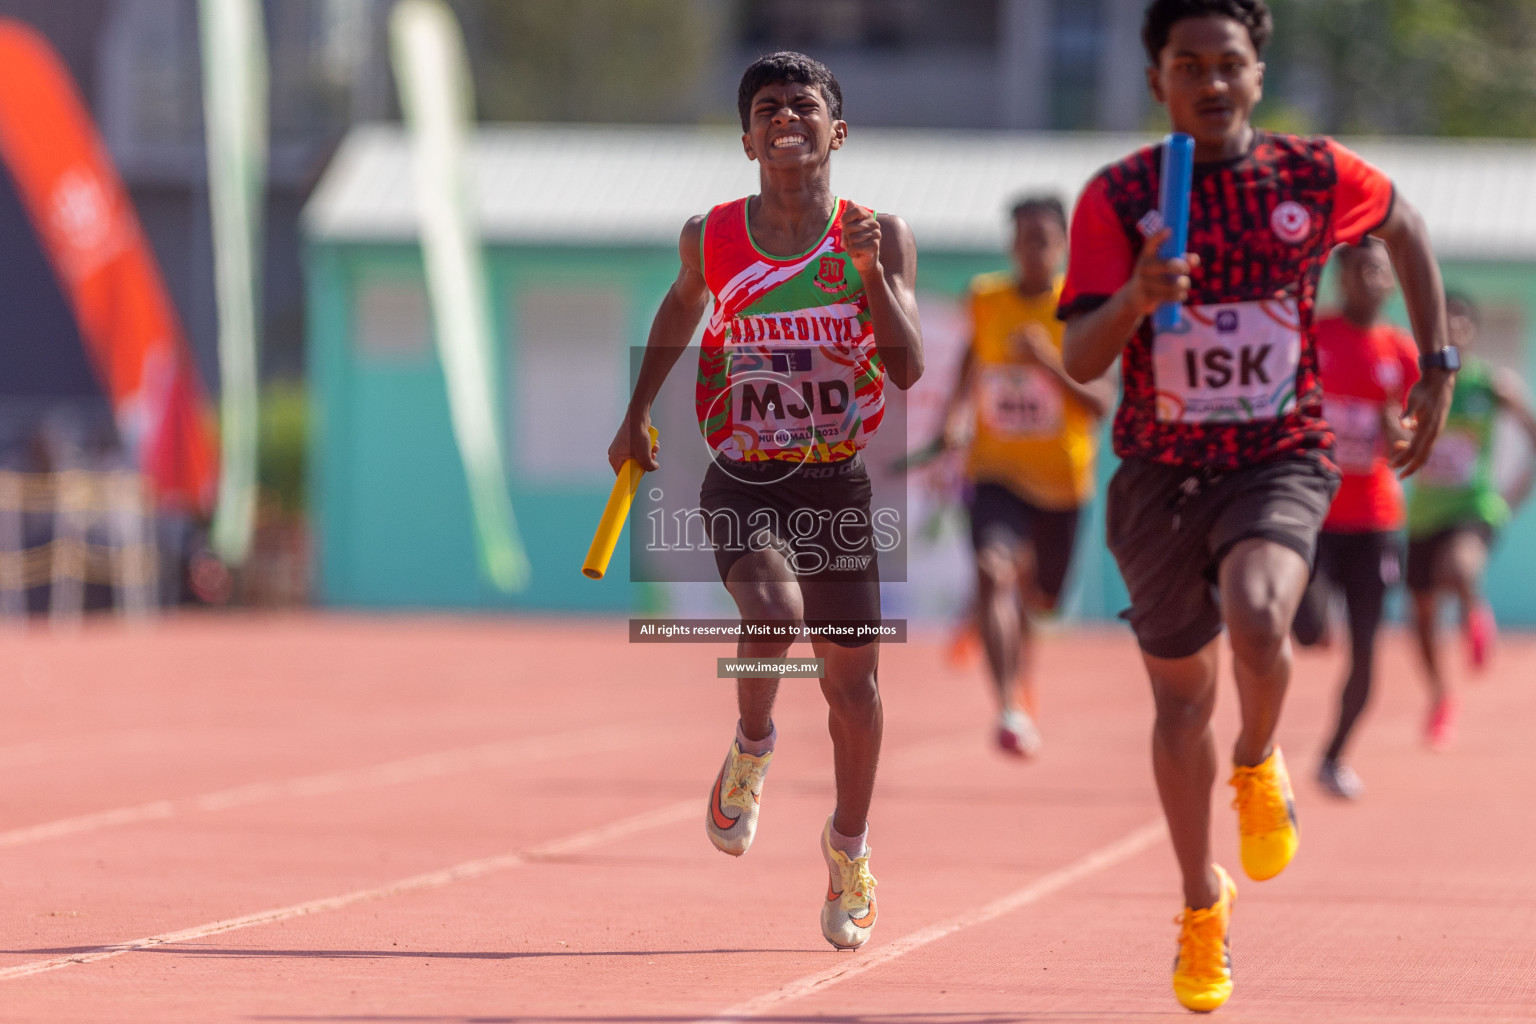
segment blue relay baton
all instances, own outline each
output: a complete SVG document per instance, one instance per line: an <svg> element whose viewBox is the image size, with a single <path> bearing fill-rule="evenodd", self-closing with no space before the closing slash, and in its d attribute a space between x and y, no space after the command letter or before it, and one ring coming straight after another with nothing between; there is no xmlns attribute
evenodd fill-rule
<svg viewBox="0 0 1536 1024"><path fill-rule="evenodd" d="M1182 256L1186 251L1188 243L1188 228L1192 182L1194 139L1185 133L1171 133L1164 140L1160 179L1159 210L1163 225L1172 229L1171 235L1159 248L1159 258L1166 260ZM1176 303L1165 303L1158 306L1153 315L1154 331L1161 332L1177 329L1182 321L1182 306Z"/></svg>

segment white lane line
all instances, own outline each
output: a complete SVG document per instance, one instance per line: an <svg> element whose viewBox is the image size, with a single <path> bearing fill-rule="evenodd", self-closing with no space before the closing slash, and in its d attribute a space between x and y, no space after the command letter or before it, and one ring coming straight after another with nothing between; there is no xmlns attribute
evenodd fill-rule
<svg viewBox="0 0 1536 1024"><path fill-rule="evenodd" d="M337 770L314 775L238 786L193 797L160 800L46 822L0 832L0 848L27 844L116 826L162 820L180 815L217 811L285 798L322 796L368 788L422 781L459 773L576 754L641 742L654 742L655 736L640 728L609 726L544 736L524 738L422 755L360 768Z"/></svg>
<svg viewBox="0 0 1536 1024"><path fill-rule="evenodd" d="M44 960L27 963L0 970L0 981L14 980L78 964L92 963L156 946L205 938L213 935L339 909L415 891L433 889L515 868L540 860L570 854L700 815L700 800L692 799L668 805L579 834L513 852L465 862L448 868L416 875L377 887L260 912Z"/></svg>
<svg viewBox="0 0 1536 1024"><path fill-rule="evenodd" d="M700 815L699 800L690 798L590 830L511 853L479 859L372 888L254 913L198 926L0 969L0 983L79 964L93 963L150 947L199 939L231 931L339 909L408 892L443 887L453 883L515 868L535 861L567 855ZM919 764L938 759L943 749L959 749L954 740L941 737L894 752L893 759L903 764L910 752ZM401 765L436 757L451 757L451 753L383 765L365 772L396 769ZM590 733L567 734L542 741L550 743L573 736L590 736L605 730L594 730ZM350 773L330 773L310 780ZM622 731L628 736L637 732L633 728ZM541 741L524 741L530 748Z"/></svg>
<svg viewBox="0 0 1536 1024"><path fill-rule="evenodd" d="M992 902L954 918L918 930L868 953L852 955L841 965L794 980L772 991L731 1007L695 1024L731 1024L758 1016L782 1004L801 999L881 966L964 929L988 922L1043 899L1078 881L1130 858L1166 835L1165 825L1160 817L1113 842Z"/></svg>

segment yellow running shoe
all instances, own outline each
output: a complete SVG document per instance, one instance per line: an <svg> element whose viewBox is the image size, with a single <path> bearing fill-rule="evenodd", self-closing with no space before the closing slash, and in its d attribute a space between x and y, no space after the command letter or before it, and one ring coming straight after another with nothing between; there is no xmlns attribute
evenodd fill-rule
<svg viewBox="0 0 1536 1024"><path fill-rule="evenodd" d="M1220 1007L1230 997L1233 987L1228 936L1232 909L1238 891L1230 876L1218 865L1212 865L1220 886L1220 896L1213 906L1199 910L1187 908L1174 922L1181 925L1173 976L1173 987L1177 1000L1187 1009L1198 1012L1210 1012Z"/></svg>
<svg viewBox="0 0 1536 1024"><path fill-rule="evenodd" d="M1256 767L1235 766L1230 783L1237 791L1232 805L1238 811L1241 859L1246 875L1255 880L1266 880L1279 874L1291 861L1300 843L1292 789L1280 750L1277 746L1270 756Z"/></svg>

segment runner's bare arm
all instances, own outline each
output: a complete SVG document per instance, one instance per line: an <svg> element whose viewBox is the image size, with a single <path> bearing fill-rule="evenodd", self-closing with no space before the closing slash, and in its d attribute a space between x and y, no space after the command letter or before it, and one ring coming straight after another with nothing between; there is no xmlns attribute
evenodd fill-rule
<svg viewBox="0 0 1536 1024"><path fill-rule="evenodd" d="M608 461L616 474L627 458L634 458L644 470L653 471L658 468L657 454L653 454L649 441L650 409L669 372L688 345L705 310L709 295L700 264L700 245L704 216L695 216L684 225L679 242L680 268L678 276L663 299L653 320L636 385L624 418L608 451Z"/></svg>
<svg viewBox="0 0 1536 1024"><path fill-rule="evenodd" d="M940 420L940 434L937 442L945 448L959 447L964 432L961 413L968 404L972 394L975 369L975 340L972 336L967 341L961 363L952 389L946 401Z"/></svg>
<svg viewBox="0 0 1536 1024"><path fill-rule="evenodd" d="M876 346L890 379L903 390L911 387L922 375L924 362L921 331L915 294L916 252L910 229L901 218L891 214L874 215L867 209L849 202L842 218L844 246L862 279L872 319Z"/></svg>
<svg viewBox="0 0 1536 1024"><path fill-rule="evenodd" d="M1063 369L1063 380L1073 396L1096 421L1102 419L1112 411L1116 402L1118 391L1116 376L1112 367L1106 373L1086 384L1080 384L1070 378Z"/></svg>
<svg viewBox="0 0 1536 1024"><path fill-rule="evenodd" d="M1157 248L1172 232L1165 228L1146 238L1130 278L1104 304L1093 310L1072 316L1067 320L1062 349L1063 367L1073 380L1085 384L1101 376L1113 364L1138 328L1142 320L1164 302L1184 303L1189 293L1191 272L1199 263L1198 255L1187 252L1183 258L1163 260L1157 256Z"/></svg>
<svg viewBox="0 0 1536 1024"><path fill-rule="evenodd" d="M1113 407L1116 395L1115 382L1102 375L1086 383L1079 383L1066 370L1062 359L1045 330L1036 324L1028 324L1023 330L1023 337L1036 363L1057 378L1069 397L1080 405L1095 419L1102 419Z"/></svg>
<svg viewBox="0 0 1536 1024"><path fill-rule="evenodd" d="M1426 225L1418 211L1399 194L1386 221L1372 233L1386 244L1406 304L1415 341L1422 354L1436 353L1447 345L1447 329L1442 280L1429 243ZM1389 462L1404 478L1415 473L1425 461L1448 416L1455 380L1454 372L1430 368L1410 390L1403 423L1414 433L1408 445L1389 455Z"/></svg>
<svg viewBox="0 0 1536 1024"><path fill-rule="evenodd" d="M1533 450L1536 455L1536 414L1525 391L1518 378L1510 371L1500 371L1493 379L1492 388L1495 399L1500 409L1514 418L1526 433ZM1510 486L1505 497L1512 508L1518 508L1523 505L1536 481L1536 458L1529 457L1524 461L1521 473Z"/></svg>

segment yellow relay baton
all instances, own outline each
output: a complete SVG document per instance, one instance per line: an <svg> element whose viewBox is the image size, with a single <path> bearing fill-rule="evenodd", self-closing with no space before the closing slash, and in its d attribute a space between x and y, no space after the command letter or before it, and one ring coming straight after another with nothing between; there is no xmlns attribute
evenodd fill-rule
<svg viewBox="0 0 1536 1024"><path fill-rule="evenodd" d="M603 579L616 546L644 470L631 458L624 462L616 478L582 567L584 575L592 579ZM649 434L653 451L658 439L658 432L655 427L649 427Z"/></svg>

